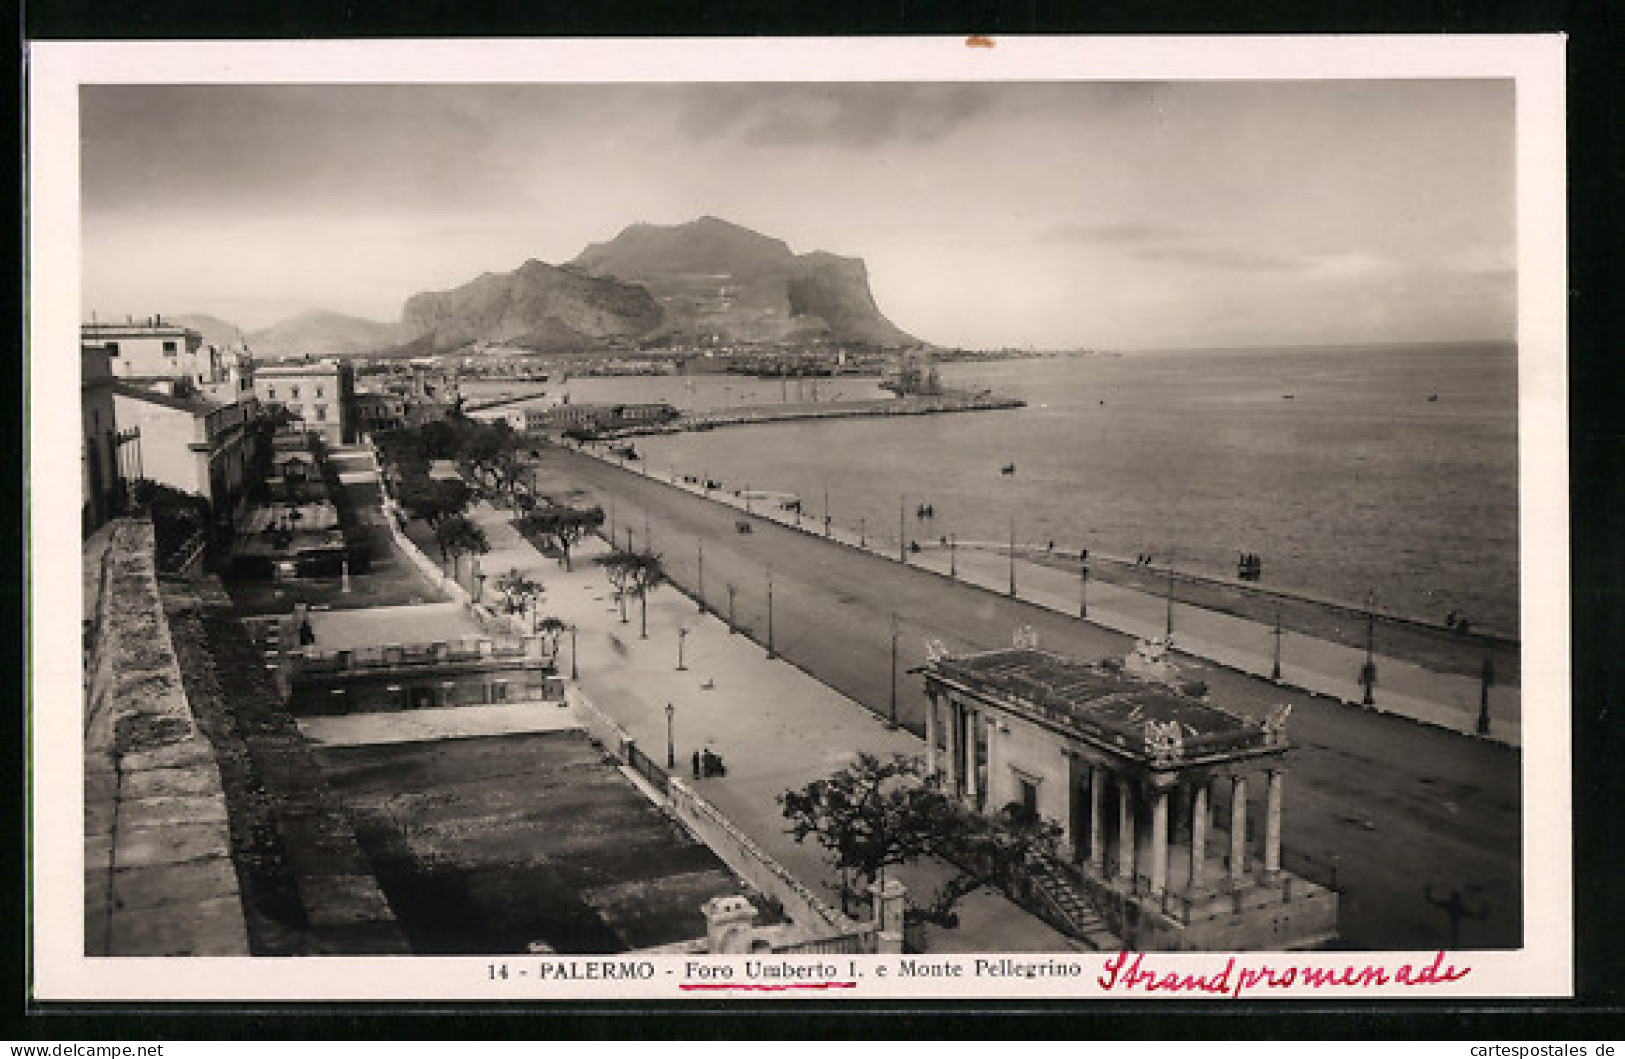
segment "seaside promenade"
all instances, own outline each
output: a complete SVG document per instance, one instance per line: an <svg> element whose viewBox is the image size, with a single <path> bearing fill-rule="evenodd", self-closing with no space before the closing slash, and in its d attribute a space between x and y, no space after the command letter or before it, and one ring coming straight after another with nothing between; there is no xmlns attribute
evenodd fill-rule
<svg viewBox="0 0 1625 1059"><path fill-rule="evenodd" d="M814 533L749 516L721 502L580 453L546 448L535 470L537 492L565 503L601 503L609 518L603 531L621 545L652 546L683 593L675 612L657 601L672 592L665 588L650 597L650 637L669 661L664 683L687 678L676 672L677 629L735 625L758 662L782 673L800 671L871 712L872 718L821 739L821 725L788 730L752 729L739 745L749 755L800 755L806 778L828 772L856 748L884 751L904 735L883 726L888 715L916 734L923 729L924 694L909 670L925 662L926 640L938 640L953 652L1007 646L1015 630L1031 626L1043 647L1084 659L1124 656L1134 648L1134 637L1029 600L969 583L908 563ZM1283 857L1286 868L1343 889L1343 932L1349 944L1370 949L1462 944L1505 947L1522 941L1520 755L1506 745L1312 694L1197 658L1179 659L1188 676L1207 682L1214 703L1241 714L1259 717L1285 703L1295 707L1288 730L1294 744ZM631 624L589 656L583 642L580 668L585 686L623 670L643 645L634 608ZM766 788L755 793L770 802L728 804L754 838L777 837L783 826ZM1458 938L1439 903L1452 894L1463 895L1482 916L1459 926ZM646 717L644 737L663 747L664 715ZM1003 556L984 555L983 578L1006 566ZM600 608L611 607L607 583L599 572ZM566 600L549 587L543 614ZM763 691L755 709L769 710L778 693ZM501 559L487 555L483 568L494 574ZM684 713L679 702L674 722L681 737ZM807 864L786 852L786 866ZM736 532L743 520L754 532Z"/></svg>
<svg viewBox="0 0 1625 1059"><path fill-rule="evenodd" d="M1088 623L1138 638L1162 637L1172 625L1175 651L1249 674L1270 679L1279 656L1279 683L1352 705L1362 705L1366 693L1359 676L1367 658L1364 650L1284 628L1278 636L1273 625L1193 605L1159 595L1094 578L1084 586L1075 572L1027 559L1020 546L1012 563L1009 545L993 542L959 542L953 551L922 539L920 552L907 552L907 565L1073 617L1086 608ZM1482 679L1432 668L1379 652L1373 654L1377 675L1369 709L1518 747L1521 743L1521 688L1517 683L1492 682L1487 691L1487 712ZM843 526L831 524L826 532L819 517L784 510L763 498L754 501L658 473L646 461L626 461L591 449L583 451L612 465L763 519L901 563L895 538L865 538ZM930 535L929 527L917 530L921 539Z"/></svg>
<svg viewBox="0 0 1625 1059"><path fill-rule="evenodd" d="M692 600L666 585L649 593L646 639L638 602L629 600L625 622L598 559L612 550L605 541L589 537L572 553L572 570L541 554L511 526L512 513L480 503L469 514L485 530L491 550L481 557L481 569L491 577L515 568L545 584L540 610L576 627L561 647L561 672L578 671L577 686L598 710L617 722L661 765L670 734L675 775L683 778L780 864L834 905L838 901L835 875L816 842L796 843L788 836L777 795L832 773L854 760L858 752L923 756L923 741L904 729L890 729L868 709L794 667L769 659L747 636L731 634L724 619L698 613ZM962 899L956 928L927 927L927 951L948 952L1090 951L1088 945L1064 935L996 893L982 887ZM909 888L914 903L927 903L956 872L945 863L929 860L894 872ZM692 755L709 748L726 763L726 776L692 779Z"/></svg>

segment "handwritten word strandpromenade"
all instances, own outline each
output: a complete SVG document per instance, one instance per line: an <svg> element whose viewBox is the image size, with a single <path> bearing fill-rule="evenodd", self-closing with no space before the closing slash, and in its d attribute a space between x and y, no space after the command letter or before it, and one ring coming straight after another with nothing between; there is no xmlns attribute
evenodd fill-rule
<svg viewBox="0 0 1625 1059"><path fill-rule="evenodd" d="M1350 965L1341 968L1292 965L1237 966L1236 958L1230 957L1221 971L1208 975L1160 971L1145 966L1145 954L1121 953L1108 960L1097 982L1106 991L1227 996L1235 1000L1247 992L1260 989L1322 988L1366 988L1393 985L1413 987L1434 986L1462 980L1472 972L1470 967L1445 964L1445 952L1440 950L1430 964Z"/></svg>

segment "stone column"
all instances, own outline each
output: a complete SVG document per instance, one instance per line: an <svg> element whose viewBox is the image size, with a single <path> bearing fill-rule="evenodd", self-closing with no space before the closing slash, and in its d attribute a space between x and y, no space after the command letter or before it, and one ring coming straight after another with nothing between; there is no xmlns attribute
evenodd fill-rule
<svg viewBox="0 0 1625 1059"><path fill-rule="evenodd" d="M933 694L927 694L928 704L925 721L926 759L926 768L927 776L935 776L938 770L937 753L937 728L936 724L937 704L937 696Z"/></svg>
<svg viewBox="0 0 1625 1059"><path fill-rule="evenodd" d="M1246 776L1236 775L1231 780L1230 839L1230 861L1229 878L1232 883L1239 885L1244 880L1246 853Z"/></svg>
<svg viewBox="0 0 1625 1059"><path fill-rule="evenodd" d="M1168 809L1169 795L1166 789L1158 788L1153 793L1150 845L1151 863L1150 867L1151 891L1154 895L1161 895L1166 891L1168 860Z"/></svg>
<svg viewBox="0 0 1625 1059"><path fill-rule="evenodd" d="M1089 812L1089 863L1097 874L1104 875L1103 798L1106 775L1105 769L1098 766L1090 766Z"/></svg>
<svg viewBox="0 0 1625 1059"><path fill-rule="evenodd" d="M1190 812L1190 853L1189 890L1196 891L1202 883L1205 867L1205 850L1207 835L1208 792L1205 784L1196 784L1191 789Z"/></svg>
<svg viewBox="0 0 1625 1059"><path fill-rule="evenodd" d="M1267 878L1273 879L1280 871L1280 845L1283 799L1284 773L1279 769L1272 769L1267 772L1268 779L1266 809L1264 853L1264 871Z"/></svg>
<svg viewBox="0 0 1625 1059"><path fill-rule="evenodd" d="M882 884L877 882L871 886L870 891L873 897L873 908L877 931L877 951L882 954L894 954L903 952L904 938L904 922L906 886L895 878L889 878Z"/></svg>
<svg viewBox="0 0 1625 1059"><path fill-rule="evenodd" d="M985 783L988 809L996 811L1001 807L999 792L997 768L998 754L998 720L990 715L985 724L987 755L987 767Z"/></svg>
<svg viewBox="0 0 1625 1059"><path fill-rule="evenodd" d="M964 764L965 775L964 794L966 805L975 808L978 785L977 737L976 733L978 717L977 711L967 707L965 711L963 730L963 738L965 747Z"/></svg>
<svg viewBox="0 0 1625 1059"><path fill-rule="evenodd" d="M958 789L957 770L957 723L958 707L950 696L945 701L945 707L943 719L943 758L944 794L951 800L957 798Z"/></svg>
<svg viewBox="0 0 1625 1059"><path fill-rule="evenodd" d="M1129 780L1119 779L1117 783L1118 797L1118 828L1119 834L1117 875L1120 880L1131 881L1134 877L1135 844L1134 823L1133 788Z"/></svg>

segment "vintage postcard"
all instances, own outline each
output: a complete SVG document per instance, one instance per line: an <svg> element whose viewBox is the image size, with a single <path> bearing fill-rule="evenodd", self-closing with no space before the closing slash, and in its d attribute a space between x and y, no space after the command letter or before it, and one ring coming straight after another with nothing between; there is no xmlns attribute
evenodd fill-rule
<svg viewBox="0 0 1625 1059"><path fill-rule="evenodd" d="M1558 997L1572 995L1562 40L1556 36L44 43L29 52L31 921L36 995L42 1000L1327 999Z"/></svg>

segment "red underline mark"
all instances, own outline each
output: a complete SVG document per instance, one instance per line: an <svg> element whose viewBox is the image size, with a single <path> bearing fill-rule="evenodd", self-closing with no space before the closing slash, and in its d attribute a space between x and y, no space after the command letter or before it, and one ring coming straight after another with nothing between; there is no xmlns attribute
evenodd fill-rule
<svg viewBox="0 0 1625 1059"><path fill-rule="evenodd" d="M679 988L683 990L736 990L759 991L780 991L802 989L856 988L857 983L852 981L827 981L823 982L782 984L736 984L714 983L680 983Z"/></svg>

